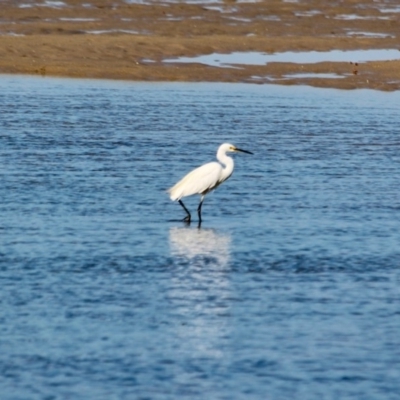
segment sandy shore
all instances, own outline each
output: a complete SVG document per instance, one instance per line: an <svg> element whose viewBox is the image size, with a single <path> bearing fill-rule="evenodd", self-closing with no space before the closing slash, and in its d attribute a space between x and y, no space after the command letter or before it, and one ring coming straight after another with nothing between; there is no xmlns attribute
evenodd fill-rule
<svg viewBox="0 0 400 400"><path fill-rule="evenodd" d="M360 63L356 56L353 61L331 61L309 62L301 52L339 50L400 49L400 5L394 1L377 2L372 0L351 0L344 2L271 0L254 2L229 0L200 2L156 1L88 0L84 2L76 0L51 1L47 0L1 1L0 26L0 73L16 73L74 77L103 78L149 81L204 81L297 84L348 89L369 88L384 90L400 90L400 50L398 60L369 61ZM246 55L237 64L213 66L197 63L165 62L178 57L218 53L245 52L276 53L288 51L299 52L299 60L262 63L258 65L247 64Z"/></svg>

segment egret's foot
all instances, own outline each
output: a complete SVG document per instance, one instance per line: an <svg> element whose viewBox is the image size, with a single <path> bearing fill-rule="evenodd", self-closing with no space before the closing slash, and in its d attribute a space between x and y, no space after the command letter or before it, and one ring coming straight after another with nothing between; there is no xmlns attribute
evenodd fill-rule
<svg viewBox="0 0 400 400"><path fill-rule="evenodd" d="M190 224L191 222L191 217L190 216L186 216L183 220L183 222L187 223L185 224Z"/></svg>

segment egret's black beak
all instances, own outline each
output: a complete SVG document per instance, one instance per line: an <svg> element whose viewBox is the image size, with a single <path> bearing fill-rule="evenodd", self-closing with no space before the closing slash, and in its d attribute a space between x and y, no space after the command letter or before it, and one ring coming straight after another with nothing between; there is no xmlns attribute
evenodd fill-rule
<svg viewBox="0 0 400 400"><path fill-rule="evenodd" d="M235 148L235 151L240 152L246 153L249 154L254 154L251 152L246 150L238 149L240 148Z"/></svg>

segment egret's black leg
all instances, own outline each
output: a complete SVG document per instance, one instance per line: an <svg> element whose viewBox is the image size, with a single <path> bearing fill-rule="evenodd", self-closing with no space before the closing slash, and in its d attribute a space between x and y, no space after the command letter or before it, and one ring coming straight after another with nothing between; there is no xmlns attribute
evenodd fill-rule
<svg viewBox="0 0 400 400"><path fill-rule="evenodd" d="M202 196L197 210L198 214L199 222L198 227L202 226L201 225L202 220L201 215L201 210L204 199L204 196Z"/></svg>
<svg viewBox="0 0 400 400"><path fill-rule="evenodd" d="M191 221L191 215L187 208L185 207L184 203L180 200L179 199L179 204L182 206L185 211L186 211L187 215L184 219L185 222L190 223Z"/></svg>

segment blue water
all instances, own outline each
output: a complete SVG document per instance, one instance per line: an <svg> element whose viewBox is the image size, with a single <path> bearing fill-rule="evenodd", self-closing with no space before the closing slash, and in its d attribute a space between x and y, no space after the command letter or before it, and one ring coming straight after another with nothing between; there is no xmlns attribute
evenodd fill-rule
<svg viewBox="0 0 400 400"><path fill-rule="evenodd" d="M225 84L163 84L51 79L3 76L0 80L0 151L1 157L0 216L0 384L2 400L49 399L364 399L400 399L400 92L349 91L265 85ZM198 230L196 221L189 227L178 221L186 215L178 204L170 201L165 191L192 168L214 159L217 146L226 140L255 154L236 154L234 175L203 202L203 226ZM199 199L195 197L184 202L194 215Z"/></svg>

